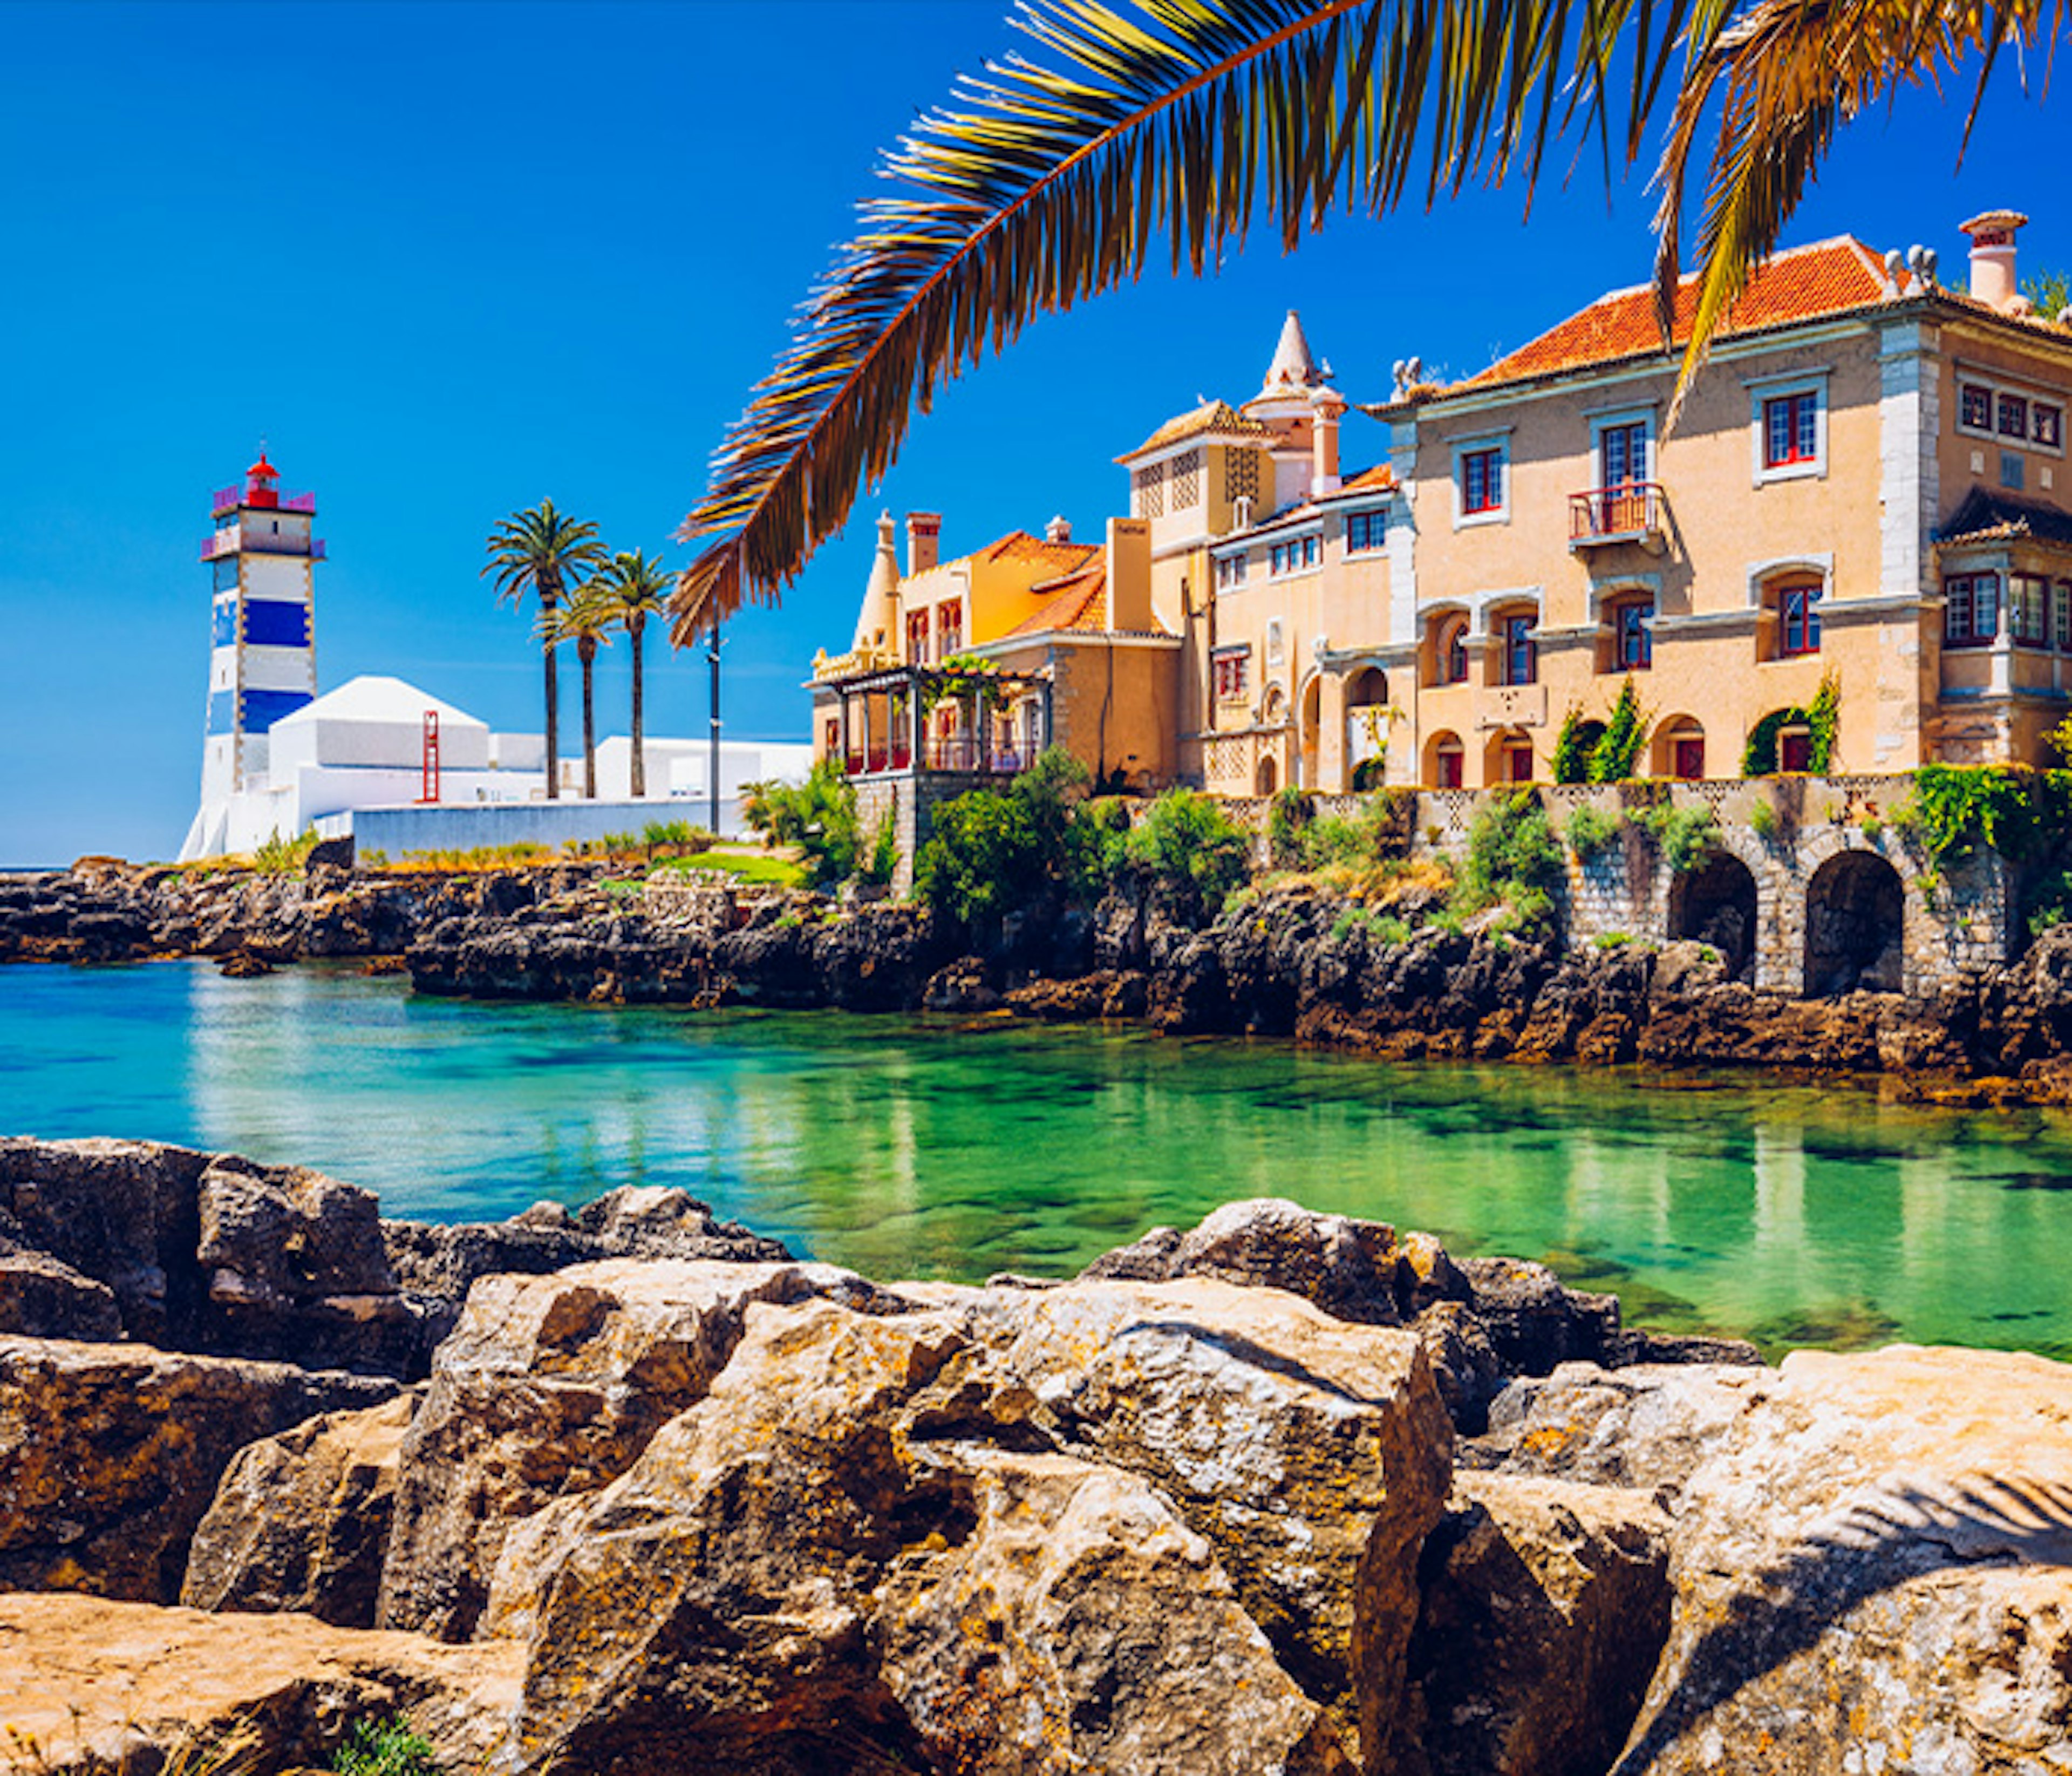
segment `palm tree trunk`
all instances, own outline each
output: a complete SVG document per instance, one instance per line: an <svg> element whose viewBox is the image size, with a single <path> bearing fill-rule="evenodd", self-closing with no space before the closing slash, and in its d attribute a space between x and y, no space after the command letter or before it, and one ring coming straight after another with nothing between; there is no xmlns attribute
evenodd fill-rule
<svg viewBox="0 0 2072 1776"><path fill-rule="evenodd" d="M558 800L557 696L557 648L550 642L545 648L545 750L546 792L549 800ZM544 616L550 621L557 608L558 588L543 582L537 588L540 603Z"/></svg>
<svg viewBox="0 0 2072 1776"><path fill-rule="evenodd" d="M643 799L646 795L643 746L643 624L637 623L631 626L629 631L632 652L632 680L631 736L631 787L635 799Z"/></svg>
<svg viewBox="0 0 2072 1776"><path fill-rule="evenodd" d="M582 718L586 800L595 800L597 796L593 689L595 643L586 639L578 644L582 669Z"/></svg>

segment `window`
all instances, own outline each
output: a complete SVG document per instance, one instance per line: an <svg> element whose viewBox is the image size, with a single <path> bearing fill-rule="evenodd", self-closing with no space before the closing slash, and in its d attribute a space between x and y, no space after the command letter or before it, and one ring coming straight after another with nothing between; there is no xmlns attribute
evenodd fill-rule
<svg viewBox="0 0 2072 1776"><path fill-rule="evenodd" d="M944 601L938 610L939 657L945 660L961 649L964 639L960 600Z"/></svg>
<svg viewBox="0 0 2072 1776"><path fill-rule="evenodd" d="M1386 515L1382 510L1352 512L1346 519L1346 547L1348 555L1371 553L1383 548L1386 537Z"/></svg>
<svg viewBox="0 0 2072 1776"><path fill-rule="evenodd" d="M1215 563L1215 579L1219 590L1229 590L1243 586L1246 582L1248 561L1245 554L1239 553L1219 557Z"/></svg>
<svg viewBox="0 0 2072 1776"><path fill-rule="evenodd" d="M906 624L907 664L914 665L927 664L928 661L929 613L923 610L909 614Z"/></svg>
<svg viewBox="0 0 2072 1776"><path fill-rule="evenodd" d="M1763 402L1765 466L1770 469L1819 461L1819 400L1816 393L1806 391L1769 398Z"/></svg>
<svg viewBox="0 0 2072 1776"><path fill-rule="evenodd" d="M1488 448L1463 452L1460 458L1460 508L1463 516L1489 515L1502 512L1503 506L1503 456L1501 449Z"/></svg>
<svg viewBox="0 0 2072 1776"><path fill-rule="evenodd" d="M1466 683L1468 674L1466 640L1468 624L1465 617L1456 616L1441 620L1434 639L1435 664L1437 682L1443 685Z"/></svg>
<svg viewBox="0 0 2072 1776"><path fill-rule="evenodd" d="M2000 455L2000 485L2005 489L2019 491L2024 489L2025 477L2025 458L2016 453L2004 451Z"/></svg>
<svg viewBox="0 0 2072 1776"><path fill-rule="evenodd" d="M1945 643L1949 647L1989 645L1997 636L1999 620L1999 581L1996 574L1953 576L1945 581Z"/></svg>
<svg viewBox="0 0 2072 1776"><path fill-rule="evenodd" d="M1533 631L1537 619L1531 614L1507 615L1500 620L1500 631L1503 645L1503 682L1507 685L1527 685L1536 681L1536 662Z"/></svg>
<svg viewBox="0 0 2072 1776"><path fill-rule="evenodd" d="M1506 742L1503 749L1506 781L1516 784L1528 783L1532 780L1534 768L1534 753L1530 742Z"/></svg>
<svg viewBox="0 0 2072 1776"><path fill-rule="evenodd" d="M1170 470L1171 485L1170 507L1176 512L1199 504L1201 455L1198 448L1184 452L1173 460Z"/></svg>
<svg viewBox="0 0 2072 1776"><path fill-rule="evenodd" d="M1778 657L1796 657L1819 652L1820 643L1820 621L1818 606L1823 590L1817 582L1784 586L1778 593L1778 631L1777 648Z"/></svg>
<svg viewBox="0 0 2072 1776"><path fill-rule="evenodd" d="M1227 449L1223 454L1223 490L1225 500L1234 504L1240 498L1257 498L1260 480L1260 453L1248 448Z"/></svg>
<svg viewBox="0 0 2072 1776"><path fill-rule="evenodd" d="M2029 413L2027 400L2021 396L2003 392L1997 396L1997 430L2000 436L2025 441L2029 434Z"/></svg>
<svg viewBox="0 0 2072 1776"><path fill-rule="evenodd" d="M1962 386L1960 395L1960 425L1964 429L1978 431L1989 431L1992 428L1992 397L1991 390L1981 384L1967 383Z"/></svg>
<svg viewBox="0 0 2072 1776"><path fill-rule="evenodd" d="M1966 381L1959 384L1957 426L1959 430L2017 445L2033 445L2055 453L2062 451L2064 405L2062 401L2041 399L1987 381ZM2003 486L2020 487L2020 481L2008 479L2003 458ZM1984 465L1975 454L1973 473L1983 472Z"/></svg>
<svg viewBox="0 0 2072 1776"><path fill-rule="evenodd" d="M1285 661L1285 647L1283 626L1278 619L1268 622L1266 643L1266 657L1269 665L1278 665Z"/></svg>
<svg viewBox="0 0 2072 1776"><path fill-rule="evenodd" d="M1434 755L1437 787L1442 789L1458 789L1462 787L1464 750L1459 741L1449 735L1440 740L1436 746Z"/></svg>
<svg viewBox="0 0 2072 1776"><path fill-rule="evenodd" d="M1219 652L1213 659L1214 685L1215 696L1219 701L1240 699L1246 694L1248 656L1244 649Z"/></svg>
<svg viewBox="0 0 2072 1776"><path fill-rule="evenodd" d="M1269 572L1272 578L1318 567L1320 557L1320 536L1314 534L1271 546L1269 553Z"/></svg>
<svg viewBox="0 0 2072 1776"><path fill-rule="evenodd" d="M237 586L239 579L239 559L235 554L217 558L212 565L212 590L220 592L233 589Z"/></svg>
<svg viewBox="0 0 2072 1776"><path fill-rule="evenodd" d="M1642 482L1647 479L1647 427L1644 422L1630 422L1604 427L1599 434L1599 467L1601 487L1611 490Z"/></svg>
<svg viewBox="0 0 2072 1776"><path fill-rule="evenodd" d="M2053 602L2054 638L2056 648L2061 652L2072 652L2072 581L2060 580L2056 582Z"/></svg>
<svg viewBox="0 0 2072 1776"><path fill-rule="evenodd" d="M1701 731L1684 730L1672 736L1671 769L1676 779L1688 781L1701 780L1704 775L1704 739Z"/></svg>
<svg viewBox="0 0 2072 1776"><path fill-rule="evenodd" d="M2062 446L2062 414L2060 407L2037 401L2031 406L2032 438L2036 443L2054 450Z"/></svg>
<svg viewBox="0 0 2072 1776"><path fill-rule="evenodd" d="M1803 726L1794 726L1780 730L1778 738L1778 760L1779 770L1785 773L1803 774L1810 771L1811 763L1811 734L1809 728Z"/></svg>
<svg viewBox="0 0 2072 1776"><path fill-rule="evenodd" d="M2049 582L2039 575L2016 574L2009 577L2008 616L2013 640L2018 644L2040 648L2049 645Z"/></svg>
<svg viewBox="0 0 2072 1776"><path fill-rule="evenodd" d="M1651 665L1651 625L1655 602L1649 598L1626 600L1612 607L1613 650L1612 657L1613 670L1620 672L1648 669Z"/></svg>

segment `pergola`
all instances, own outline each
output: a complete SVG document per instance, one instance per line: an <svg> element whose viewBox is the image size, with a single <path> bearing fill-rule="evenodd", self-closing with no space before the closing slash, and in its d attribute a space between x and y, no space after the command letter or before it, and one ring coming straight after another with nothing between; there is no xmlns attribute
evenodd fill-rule
<svg viewBox="0 0 2072 1776"><path fill-rule="evenodd" d="M839 710L841 753L852 775L916 770L1011 773L1030 762L1011 745L996 753L989 713L1034 699L1038 714L1030 755L1048 744L1052 730L1051 681L1046 674L899 664L820 681L814 689L832 694ZM947 702L960 712L956 734L930 735L928 717Z"/></svg>

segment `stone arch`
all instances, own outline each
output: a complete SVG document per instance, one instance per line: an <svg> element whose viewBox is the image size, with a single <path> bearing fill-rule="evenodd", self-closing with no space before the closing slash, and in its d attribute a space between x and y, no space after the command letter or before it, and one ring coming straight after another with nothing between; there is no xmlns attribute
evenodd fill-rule
<svg viewBox="0 0 2072 1776"><path fill-rule="evenodd" d="M1297 756L1298 768L1297 779L1305 788L1314 790L1318 787L1321 757L1322 689L1321 672L1312 671L1304 680L1297 698Z"/></svg>
<svg viewBox="0 0 2072 1776"><path fill-rule="evenodd" d="M1747 863L1729 849L1720 849L1699 869L1672 878L1668 893L1668 935L1672 940L1692 939L1707 944L1720 953L1733 979L1753 980L1756 969L1761 906L1756 875Z"/></svg>
<svg viewBox="0 0 2072 1776"><path fill-rule="evenodd" d="M1901 874L1886 857L1869 849L1838 849L1813 870L1806 889L1804 991L1808 997L1831 997L1860 989L1897 992L1905 984L1906 895Z"/></svg>
<svg viewBox="0 0 2072 1776"><path fill-rule="evenodd" d="M1260 722L1263 726L1273 727L1285 725L1287 718L1287 700L1285 692L1278 682L1269 684L1265 689L1261 705Z"/></svg>
<svg viewBox="0 0 2072 1776"><path fill-rule="evenodd" d="M1464 787L1465 748L1457 734L1450 730L1441 730L1432 735L1424 746L1423 780L1428 785L1441 788Z"/></svg>

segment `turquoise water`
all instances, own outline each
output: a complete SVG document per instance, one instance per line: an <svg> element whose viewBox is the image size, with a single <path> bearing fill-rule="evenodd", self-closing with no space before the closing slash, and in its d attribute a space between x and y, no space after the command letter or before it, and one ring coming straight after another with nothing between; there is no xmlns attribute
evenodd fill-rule
<svg viewBox="0 0 2072 1776"><path fill-rule="evenodd" d="M1704 1081L1645 1084L1629 1074L1464 1066L1393 1066L1262 1044L988 1022L976 1027L853 1016L469 1003L413 997L405 981L309 966L236 982L203 963L84 970L23 965L0 970L0 1130L51 1137L104 1133L157 1138L314 1166L379 1191L390 1215L443 1219L500 1218L543 1197L577 1202L622 1182L676 1183L797 1248L878 1275L977 1278L1003 1268L1061 1274L1158 1222L1188 1225L1223 1200L1268 1194L1437 1232L1456 1250L1545 1257L1573 1281L1620 1291L1635 1322L1752 1333L1768 1342L1957 1342L2072 1354L2072 1119L2052 1112L1969 1113L1881 1105L1868 1093Z"/></svg>

